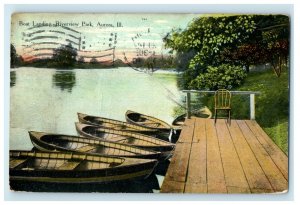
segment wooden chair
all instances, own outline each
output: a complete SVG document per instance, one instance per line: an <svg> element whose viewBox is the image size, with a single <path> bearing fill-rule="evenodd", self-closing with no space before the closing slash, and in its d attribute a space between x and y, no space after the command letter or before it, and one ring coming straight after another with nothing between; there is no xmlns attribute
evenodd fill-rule
<svg viewBox="0 0 300 205"><path fill-rule="evenodd" d="M230 91L229 91L225 89L220 89L216 91L214 96L215 102L215 114L214 116L215 120L215 124L217 120L217 116L218 110L223 110L228 112L228 116L227 121L230 125L231 111L231 95Z"/></svg>

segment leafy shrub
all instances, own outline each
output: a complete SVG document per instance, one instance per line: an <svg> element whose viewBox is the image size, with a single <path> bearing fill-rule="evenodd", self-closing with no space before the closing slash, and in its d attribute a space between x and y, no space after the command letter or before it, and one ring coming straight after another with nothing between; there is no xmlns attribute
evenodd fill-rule
<svg viewBox="0 0 300 205"><path fill-rule="evenodd" d="M247 75L243 68L236 66L227 64L223 64L217 67L208 66L207 68L207 72L203 73L199 75L193 80L191 82L189 87L192 89L203 89L216 90L222 88L230 89L234 87L240 86Z"/></svg>

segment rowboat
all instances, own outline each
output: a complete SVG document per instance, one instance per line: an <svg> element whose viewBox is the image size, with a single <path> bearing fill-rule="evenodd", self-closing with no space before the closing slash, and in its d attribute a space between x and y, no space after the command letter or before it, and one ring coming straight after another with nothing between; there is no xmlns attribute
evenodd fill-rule
<svg viewBox="0 0 300 205"><path fill-rule="evenodd" d="M157 164L157 160L149 159L127 158L117 157L99 156L87 154L60 152L25 151L17 150L10 150L9 169L9 175L10 183L26 182L40 182L63 183L103 183L116 181L129 180L139 178L147 178L153 171Z"/></svg>
<svg viewBox="0 0 300 205"><path fill-rule="evenodd" d="M176 129L180 129L183 125L186 118L186 113L183 114L178 116L173 120L172 125L172 126L178 128Z"/></svg>
<svg viewBox="0 0 300 205"><path fill-rule="evenodd" d="M144 149L152 150L161 152L166 158L170 157L175 146L175 144L159 139L153 137L132 132L127 132L118 130L114 130L86 124L79 123L75 123L76 129L79 135L91 138L99 139L100 138L106 140L106 141L122 143L122 144L132 146L138 147Z"/></svg>
<svg viewBox="0 0 300 205"><path fill-rule="evenodd" d="M111 129L124 131L135 132L151 136L160 138L164 138L169 137L170 133L170 131L166 133L164 132L160 132L159 130L151 128L147 128L139 125L136 125L121 121L102 117L98 116L89 115L81 113L77 113L79 122L83 123L84 124L88 124L96 126L98 126Z"/></svg>
<svg viewBox="0 0 300 205"><path fill-rule="evenodd" d="M154 117L142 114L134 111L128 110L125 114L126 120L127 122L132 124L141 126L145 128L154 129L156 129L165 132L170 132L171 129L172 131L172 126L165 122L161 120Z"/></svg>
<svg viewBox="0 0 300 205"><path fill-rule="evenodd" d="M68 135L58 134L53 134L41 132L30 131L29 134L32 144L38 149L44 151L61 151L76 152L84 154L88 153L89 154L99 155L103 156L104 155L120 157L148 158L149 159L159 159L162 157L162 153L154 151L142 149L136 147L125 145L121 143L113 142L106 141L100 138L96 139Z"/></svg>

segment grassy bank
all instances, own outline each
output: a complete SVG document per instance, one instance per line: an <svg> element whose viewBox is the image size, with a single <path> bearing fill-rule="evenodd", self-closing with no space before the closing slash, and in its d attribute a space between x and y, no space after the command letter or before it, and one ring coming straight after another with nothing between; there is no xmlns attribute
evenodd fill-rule
<svg viewBox="0 0 300 205"><path fill-rule="evenodd" d="M256 120L262 127L265 131L280 148L288 155L288 130L289 108L289 86L288 73L284 72L278 79L273 73L270 69L270 71L250 73L247 78L244 84L236 90L246 90L259 91L262 93L256 97ZM232 105L234 110L238 105L239 101ZM238 117L238 112L234 115ZM249 107L246 108L249 110Z"/></svg>
<svg viewBox="0 0 300 205"><path fill-rule="evenodd" d="M255 112L256 120L265 131L280 148L288 155L288 127L289 105L289 96L288 73L286 72L282 73L281 77L277 78L271 69L263 72L250 72L247 77L243 85L233 90L255 91L259 91L262 93L256 96L255 103L256 101L256 108ZM239 95L233 95L232 100L232 119L249 119L250 112L249 109L249 96ZM199 107L206 105L212 112L214 108L214 100L212 95L208 95L200 100L194 100L203 105L194 106ZM197 95L193 98L197 99Z"/></svg>

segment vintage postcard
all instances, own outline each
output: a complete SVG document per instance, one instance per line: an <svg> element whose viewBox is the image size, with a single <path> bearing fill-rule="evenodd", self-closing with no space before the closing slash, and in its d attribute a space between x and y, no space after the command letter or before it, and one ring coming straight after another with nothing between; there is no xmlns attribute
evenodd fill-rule
<svg viewBox="0 0 300 205"><path fill-rule="evenodd" d="M41 192L158 193L285 193L289 190L288 155L290 43L290 16L276 14L263 15L251 14L171 14L147 13L143 14L65 13L14 13L11 18L10 66L10 100L9 175L10 189L16 191Z"/></svg>

